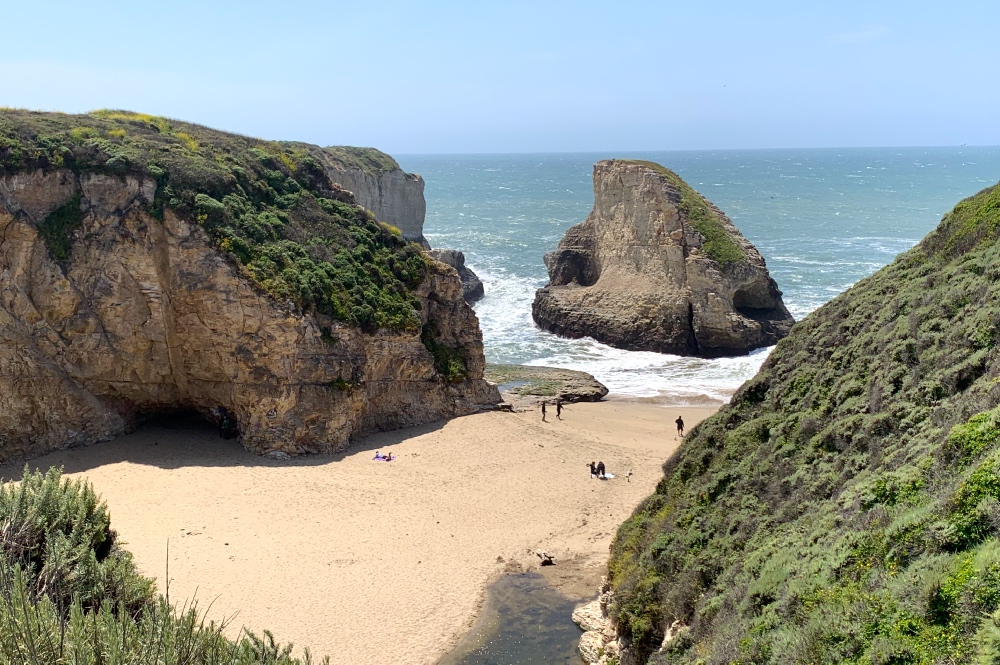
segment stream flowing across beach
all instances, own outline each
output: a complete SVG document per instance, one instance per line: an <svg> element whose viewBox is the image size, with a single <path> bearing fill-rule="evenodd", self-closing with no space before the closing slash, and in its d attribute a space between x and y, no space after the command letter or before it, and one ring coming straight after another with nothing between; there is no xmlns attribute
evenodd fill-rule
<svg viewBox="0 0 1000 665"><path fill-rule="evenodd" d="M578 601L568 597L549 586L542 575L530 574L505 574L490 587L485 604L475 625L453 652L440 661L439 665L583 665L576 646L582 632L569 618Z"/></svg>
<svg viewBox="0 0 1000 665"><path fill-rule="evenodd" d="M535 290L548 282L542 255L554 249L568 227L585 220L593 204L591 173L595 161L616 157L651 159L673 170L727 213L739 229L762 252L792 314L799 319L915 244L960 200L1000 180L1000 148L964 147L650 152L633 153L400 156L403 169L422 174L426 181L427 216L424 233L433 247L461 249L486 286L486 297L476 305L489 362L538 364L588 371L619 395L660 398L675 405L724 402L740 384L754 375L768 354L766 348L746 357L706 360L615 349L588 339L565 340L535 328L530 312Z"/></svg>

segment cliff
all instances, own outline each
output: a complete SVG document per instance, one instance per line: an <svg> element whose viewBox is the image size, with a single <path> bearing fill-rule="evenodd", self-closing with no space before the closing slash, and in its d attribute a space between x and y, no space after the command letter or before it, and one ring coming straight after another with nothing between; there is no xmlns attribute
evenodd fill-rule
<svg viewBox="0 0 1000 665"><path fill-rule="evenodd" d="M609 569L614 598L609 607L625 649L621 662L680 663L995 663L1000 653L1000 360L1000 185L961 202L922 243L795 325L790 335L779 343L758 374L738 391L729 405L695 429L666 465L658 489L621 528L614 541Z"/></svg>
<svg viewBox="0 0 1000 665"><path fill-rule="evenodd" d="M347 147L328 147L320 151L320 157L331 180L354 194L358 204L370 211L377 219L400 229L404 238L430 248L423 235L426 206L424 195L424 182L421 176L404 172L390 156L375 149Z"/></svg>
<svg viewBox="0 0 1000 665"><path fill-rule="evenodd" d="M124 432L148 414L192 408L208 416L222 406L235 416L244 446L255 452L280 451L291 454L342 449L352 436L463 414L500 400L495 388L483 381L484 359L477 317L462 299L461 283L454 272L356 205L351 194L329 181L318 147L261 141L160 118L124 112L101 112L80 116L2 110L0 122L0 457L22 456L105 439Z"/></svg>
<svg viewBox="0 0 1000 665"><path fill-rule="evenodd" d="M424 194L424 182L421 176L404 172L392 157L373 148L331 147L322 149L321 158L331 180L352 193L360 205L373 213L376 218L399 229L405 239L416 242L429 251L430 246L423 234L426 209ZM455 269L462 282L465 300L471 305L484 296L484 287L477 275L465 265L465 256L460 250L437 249L430 252L433 258Z"/></svg>
<svg viewBox="0 0 1000 665"><path fill-rule="evenodd" d="M464 299L471 304L481 299L485 294L483 283L473 271L465 265L465 257L463 252L457 250L443 249L436 249L429 252L434 259L454 268L462 282Z"/></svg>
<svg viewBox="0 0 1000 665"><path fill-rule="evenodd" d="M712 356L739 355L774 343L787 334L793 322L759 252L721 212L669 170L650 162L614 160L599 162L594 169L595 206L586 221L569 229L555 251L545 255L550 282L536 293L532 311L535 322L544 329L570 338L589 336L615 347L687 355Z"/></svg>

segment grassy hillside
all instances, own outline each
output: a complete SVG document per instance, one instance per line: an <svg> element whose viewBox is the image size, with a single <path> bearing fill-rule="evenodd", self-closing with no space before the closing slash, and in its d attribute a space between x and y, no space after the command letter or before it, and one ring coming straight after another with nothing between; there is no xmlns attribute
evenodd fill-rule
<svg viewBox="0 0 1000 665"><path fill-rule="evenodd" d="M307 665L312 661L307 650L303 660L290 657L291 646L279 646L267 632L261 638L245 629L236 640L223 635L225 624L210 622L192 602L176 607L156 593L152 582L138 574L130 554L122 548L111 526L107 507L88 485L62 479L58 469L43 475L26 471L21 482L0 486L0 662L21 665Z"/></svg>
<svg viewBox="0 0 1000 665"><path fill-rule="evenodd" d="M161 219L167 209L201 225L219 250L227 254L246 276L276 298L363 329L418 330L420 322L417 312L420 305L411 293L431 265L418 247L405 241L396 229L376 221L369 212L351 203L343 191L331 183L321 163L324 149L343 161L376 172L397 166L389 156L370 149L338 148L325 149L306 144L263 141L164 118L122 111L99 111L81 116L0 109L0 175L63 168L84 172L150 177L158 183L156 198L148 212ZM72 244L85 214L77 197L41 222L39 229L55 259L65 264L72 261Z"/></svg>
<svg viewBox="0 0 1000 665"><path fill-rule="evenodd" d="M657 490L620 529L612 548L610 572L617 598L612 612L643 658L652 663L848 663L875 665L914 663L1000 663L1000 356L1000 189L998 185L960 203L922 243L799 323L776 348L757 377L745 384L727 407L695 429L667 464ZM673 638L659 651L666 630L673 625Z"/></svg>

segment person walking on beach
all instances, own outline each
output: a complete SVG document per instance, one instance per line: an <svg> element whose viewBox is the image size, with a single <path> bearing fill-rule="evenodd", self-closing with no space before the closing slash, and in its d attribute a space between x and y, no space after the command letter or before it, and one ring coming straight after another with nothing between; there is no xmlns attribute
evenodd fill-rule
<svg viewBox="0 0 1000 665"><path fill-rule="evenodd" d="M679 416L675 421L677 428L677 433L679 437L683 438L684 434L684 422L682 416Z"/></svg>
<svg viewBox="0 0 1000 665"><path fill-rule="evenodd" d="M542 421L547 423L546 418L546 402L542 400L541 405L541 409Z"/></svg>
<svg viewBox="0 0 1000 665"><path fill-rule="evenodd" d="M557 419L561 420L562 404L561 400L557 399L556 402L556 409Z"/></svg>

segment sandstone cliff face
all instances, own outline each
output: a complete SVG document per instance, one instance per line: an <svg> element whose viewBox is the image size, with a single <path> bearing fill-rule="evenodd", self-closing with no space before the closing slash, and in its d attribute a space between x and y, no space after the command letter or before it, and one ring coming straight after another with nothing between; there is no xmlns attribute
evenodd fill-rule
<svg viewBox="0 0 1000 665"><path fill-rule="evenodd" d="M470 304L475 303L485 295L483 283L473 271L466 266L464 253L458 250L442 249L435 249L428 252L433 258L455 269L462 283L464 299Z"/></svg>
<svg viewBox="0 0 1000 665"><path fill-rule="evenodd" d="M737 231L729 219L671 172L658 165L642 162L612 160L599 162L594 169L595 206L586 221L569 229L556 251L544 256L551 283L537 292L533 307L533 318L543 328L568 337L590 336L607 344L628 349L701 356L739 355L775 343L787 334L793 322L758 250Z"/></svg>
<svg viewBox="0 0 1000 665"><path fill-rule="evenodd" d="M389 156L379 153L386 163L380 168L366 168L346 160L337 154L335 149L323 150L323 161L330 179L353 193L358 203L373 213L376 218L400 229L406 239L419 243L426 248L430 248L422 234L426 210L424 194L424 181L420 175L407 173L401 170Z"/></svg>
<svg viewBox="0 0 1000 665"><path fill-rule="evenodd" d="M462 286L455 273L434 261L417 289L421 322L435 327L440 345L465 351L466 380L445 382L417 331L364 333L358 328L318 319L264 293L210 243L203 228L167 209L161 222L147 212L158 188L154 180L137 176L112 176L58 169L0 176L0 457L9 458L107 439L127 430L146 414L175 409L208 410L222 405L236 415L244 446L253 452L282 451L290 454L339 450L355 435L463 414L500 400L496 388L483 381L484 362L478 320L462 298ZM66 261L57 261L39 233L39 226L52 212L78 196L83 217Z"/></svg>

